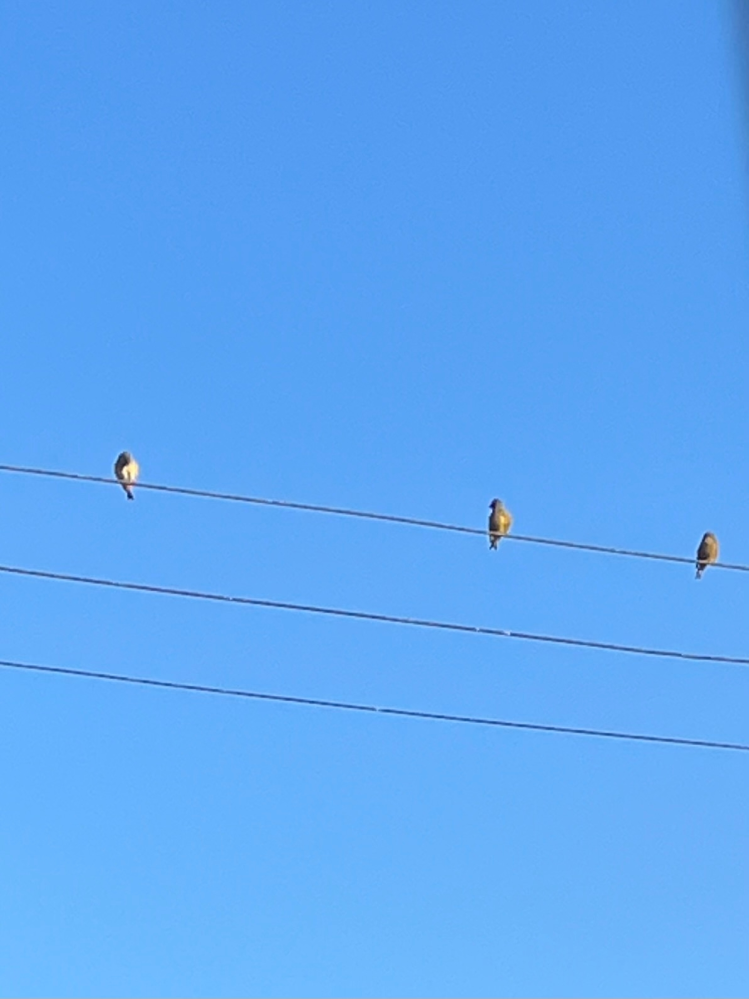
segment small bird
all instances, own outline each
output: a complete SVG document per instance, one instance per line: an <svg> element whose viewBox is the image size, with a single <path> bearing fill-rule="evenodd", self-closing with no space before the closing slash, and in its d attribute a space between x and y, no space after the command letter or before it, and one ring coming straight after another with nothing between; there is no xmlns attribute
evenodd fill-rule
<svg viewBox="0 0 749 999"><path fill-rule="evenodd" d="M501 500L497 499L493 499L490 505L489 530L490 549L496 549L501 537L509 533L512 525L512 515L504 506Z"/></svg>
<svg viewBox="0 0 749 999"><path fill-rule="evenodd" d="M705 569L708 565L717 562L719 555L719 545L717 537L712 532L706 532L703 537L698 548L697 554L696 571L696 579L700 579Z"/></svg>
<svg viewBox="0 0 749 999"><path fill-rule="evenodd" d="M138 478L139 470L139 465L130 452L124 451L118 455L114 467L114 472L117 479L122 485L130 501L134 499L132 488Z"/></svg>

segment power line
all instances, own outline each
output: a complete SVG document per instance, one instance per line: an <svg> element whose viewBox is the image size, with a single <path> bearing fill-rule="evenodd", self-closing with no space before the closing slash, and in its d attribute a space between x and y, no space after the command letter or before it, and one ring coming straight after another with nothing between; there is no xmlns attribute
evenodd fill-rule
<svg viewBox="0 0 749 999"><path fill-rule="evenodd" d="M262 608L292 611L341 618L495 637L637 655L697 662L749 666L749 658L687 652L559 636L412 617L261 598L232 595L152 584L138 583L81 575L0 565L0 573L41 579L76 583L114 589L179 597Z"/></svg>
<svg viewBox="0 0 749 999"><path fill-rule="evenodd" d="M199 489L152 483L138 482L137 489L178 495L317 513L418 527L448 532L487 537L488 531L484 529L425 519L346 508ZM696 558L586 543L512 533L502 539L546 546L694 566ZM0 464L0 472L5 472L83 482L120 486L116 479L90 475L22 466ZM749 564L740 564L717 562L711 564L711 568L721 568L736 571L749 572Z"/></svg>
<svg viewBox="0 0 749 999"><path fill-rule="evenodd" d="M268 693L249 690L175 681L164 680L98 671L25 663L9 660L0 660L0 667L47 674L70 676L167 689L313 707L319 707L363 713L500 728L611 739L617 740L749 752L749 744L734 743L682 737L675 737L538 723L523 722L494 718L379 706L326 699Z"/></svg>

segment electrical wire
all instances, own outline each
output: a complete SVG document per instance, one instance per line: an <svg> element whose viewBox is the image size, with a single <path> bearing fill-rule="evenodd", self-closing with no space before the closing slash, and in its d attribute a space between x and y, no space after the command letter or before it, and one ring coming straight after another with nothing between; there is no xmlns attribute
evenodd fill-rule
<svg viewBox="0 0 749 999"><path fill-rule="evenodd" d="M749 666L749 657L741 657L695 653L583 639L412 617L253 597L239 596L181 588L116 580L105 578L12 566L0 565L0 573L32 578L75 583L107 588L270 609L285 610L341 618L511 639L652 657L706 663Z"/></svg>
<svg viewBox="0 0 749 999"><path fill-rule="evenodd" d="M0 667L38 673L69 676L167 689L313 707L318 707L362 713L489 727L600 738L643 743L650 743L745 752L749 752L749 744L726 742L712 740L633 733L629 732L517 721L487 717L379 706L345 701L261 692L244 689L158 679L106 672L27 663L10 660L0 660Z"/></svg>
<svg viewBox="0 0 749 999"><path fill-rule="evenodd" d="M138 482L136 489L170 494L325 514L349 518L363 519L483 537L487 537L487 530L478 528L425 519L346 508L199 489L144 482ZM502 537L504 541L521 542L573 550L695 566L695 558L631 549L512 533ZM4 472L91 483L120 486L116 479L112 478L23 466L0 464L0 472ZM710 567L749 573L749 564L715 562Z"/></svg>

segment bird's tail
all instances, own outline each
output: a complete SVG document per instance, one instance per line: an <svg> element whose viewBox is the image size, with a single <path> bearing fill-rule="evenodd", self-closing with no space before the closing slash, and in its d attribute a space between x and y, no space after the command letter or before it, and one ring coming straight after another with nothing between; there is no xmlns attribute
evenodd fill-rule
<svg viewBox="0 0 749 999"><path fill-rule="evenodd" d="M134 500L134 495L132 490L130 486L125 484L124 488L126 492L128 500Z"/></svg>
<svg viewBox="0 0 749 999"><path fill-rule="evenodd" d="M490 549L496 549L500 539L499 535L493 534L490 537Z"/></svg>
<svg viewBox="0 0 749 999"><path fill-rule="evenodd" d="M700 579L706 566L699 563L697 565L695 578L698 580Z"/></svg>

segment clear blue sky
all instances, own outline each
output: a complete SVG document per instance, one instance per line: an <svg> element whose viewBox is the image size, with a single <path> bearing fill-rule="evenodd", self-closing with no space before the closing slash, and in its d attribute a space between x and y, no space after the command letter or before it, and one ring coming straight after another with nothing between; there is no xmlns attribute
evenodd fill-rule
<svg viewBox="0 0 749 999"><path fill-rule="evenodd" d="M691 555L705 529L718 533L726 561L748 562L749 179L739 78L727 8L710 0L586 4L398 2L25 3L15 0L0 11L2 417L0 460L107 475L118 450L133 450L146 480L401 513L483 526L493 495L509 504L517 531ZM0 671L0 991L20 995L745 995L749 986L748 759L734 754L497 731L240 701ZM642 563L507 543L491 554L483 539L142 493L130 504L117 488L0 476L1 563L711 653L749 655L748 581L742 574ZM681 664L0 577L1 658L440 711L738 741L749 740L749 671Z"/></svg>

